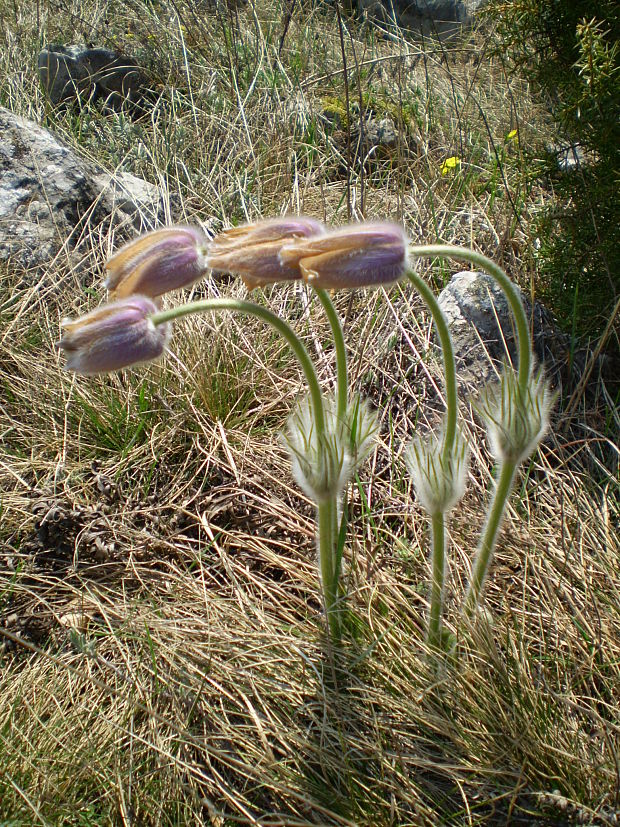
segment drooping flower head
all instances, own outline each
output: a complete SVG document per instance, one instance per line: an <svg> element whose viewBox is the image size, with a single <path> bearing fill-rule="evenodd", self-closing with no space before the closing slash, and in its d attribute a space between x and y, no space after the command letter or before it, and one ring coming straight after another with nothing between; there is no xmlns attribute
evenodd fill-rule
<svg viewBox="0 0 620 827"><path fill-rule="evenodd" d="M66 368L86 376L115 371L131 365L154 360L163 354L168 337L168 326L163 324L156 327L148 316L157 312L157 306L149 299L142 296L133 296L102 306L76 320L66 319L61 322L62 336L57 345L67 356Z"/></svg>
<svg viewBox="0 0 620 827"><path fill-rule="evenodd" d="M205 257L209 239L199 228L184 226L171 226L148 233L126 244L108 260L105 266L108 276L106 283L111 299L118 299L137 294L154 298L170 291L189 286L203 277L207 269Z"/></svg>
<svg viewBox="0 0 620 827"><path fill-rule="evenodd" d="M284 246L279 255L283 266L290 268L298 267L304 280L313 286L324 289L375 287L393 283L405 274L407 266L407 239L403 230L398 225L387 222L350 225L315 238L299 239Z"/></svg>
<svg viewBox="0 0 620 827"><path fill-rule="evenodd" d="M295 280L301 277L297 264L290 265L281 260L279 254L284 245L298 239L319 236L324 233L324 227L319 221L303 216L298 217L291 216L271 219L226 230L215 237L210 244L207 260L208 265L214 272L230 272L240 275L249 290L277 282Z"/></svg>

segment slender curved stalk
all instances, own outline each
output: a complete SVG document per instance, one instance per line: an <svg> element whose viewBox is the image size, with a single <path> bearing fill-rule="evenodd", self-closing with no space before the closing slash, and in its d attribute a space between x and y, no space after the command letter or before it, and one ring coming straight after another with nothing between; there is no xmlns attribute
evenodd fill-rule
<svg viewBox="0 0 620 827"><path fill-rule="evenodd" d="M331 327L336 352L337 374L337 415L339 420L343 419L346 413L348 398L348 371L346 349L342 328L339 318L329 295L325 290L318 288L313 288L324 309Z"/></svg>
<svg viewBox="0 0 620 827"><path fill-rule="evenodd" d="M336 644L340 641L340 620L336 605L338 598L338 578L336 569L334 531L334 512L336 505L336 498L330 498L318 503L318 529L319 561L325 608L327 622L332 642Z"/></svg>
<svg viewBox="0 0 620 827"><path fill-rule="evenodd" d="M337 559L340 528L338 517L339 498L335 497L328 502L319 506L319 556L321 561L329 556L332 561L332 583L329 595L329 604L326 596L326 608L331 636L334 643L339 642L341 633L340 615L335 607L339 597L338 593L341 565L341 559ZM331 328L336 355L336 379L337 383L336 404L337 419L341 422L346 416L348 404L348 369L346 347L341 323L329 294L321 288L313 288L326 314ZM321 527L321 508L329 511L329 529L327 517ZM327 546L327 534L329 530L329 550L320 548L323 544ZM321 566L323 572L323 562Z"/></svg>
<svg viewBox="0 0 620 827"><path fill-rule="evenodd" d="M484 583L494 549L508 499L511 492L517 468L517 463L503 460L492 501L484 528L478 547L471 578L463 605L463 613L469 620L473 617L478 606Z"/></svg>
<svg viewBox="0 0 620 827"><path fill-rule="evenodd" d="M313 409L314 421L318 436L321 437L325 432L325 418L323 400L320 388L314 367L306 348L288 324L276 314L265 308L250 302L236 299L218 298L197 301L178 306L155 314L150 317L153 324L157 326L166 322L173 321L191 314L224 310L230 310L254 316L266 322L276 329L287 342L297 357L300 363L308 384Z"/></svg>
<svg viewBox="0 0 620 827"><path fill-rule="evenodd" d="M495 279L505 294L515 319L518 344L518 381L521 392L525 394L532 368L532 352L527 317L518 290L503 270L494 262L485 256L470 249L449 245L423 245L409 247L409 256L414 258L427 257L436 257L451 258L468 262L484 270Z"/></svg>
<svg viewBox="0 0 620 827"><path fill-rule="evenodd" d="M223 310L229 310L254 316L271 325L283 336L299 360L309 387L313 410L314 422L319 440L325 433L325 415L322 395L314 367L306 348L288 324L272 311L248 301L220 298L197 301L154 314L150 317L153 324L158 325L179 319L190 314ZM338 596L338 582L335 557L337 537L335 528L337 503L335 498L318 503L318 544L320 573L327 623L332 642L337 643L340 638L340 622L336 607ZM344 379L346 383L346 355L344 349L344 341L340 330L342 342L340 352L345 355L345 368ZM339 328L339 322L332 305L333 315ZM346 411L346 385L345 383L345 409ZM339 365L339 379L342 377ZM326 297L330 306L331 301Z"/></svg>
<svg viewBox="0 0 620 827"><path fill-rule="evenodd" d="M446 320L434 293L424 280L414 270L407 273L409 280L422 297L432 316L440 341L444 367L446 402L446 422L444 435L443 456L445 464L450 463L456 437L458 405L456 369L452 340ZM430 610L427 641L431 649L437 650L441 649L441 628L447 549L447 541L445 529L445 514L440 512L431 516L432 552L432 576Z"/></svg>
<svg viewBox="0 0 620 827"><path fill-rule="evenodd" d="M431 595L428 634L427 639L430 648L436 650L442 649L441 640L442 610L445 575L445 561L446 557L445 550L446 545L445 530L445 520L443 512L432 515L431 523L432 543L432 572Z"/></svg>
<svg viewBox="0 0 620 827"><path fill-rule="evenodd" d="M531 342L526 314L518 290L500 266L483 255L472 250L448 245L423 245L409 247L409 257L446 257L468 262L482 269L494 278L506 296L514 317L516 325L518 346L518 371L517 382L522 401L526 400L531 376L533 359ZM463 610L465 617L472 619L480 600L485 579L490 564L505 510L512 488L517 469L517 463L503 458L501 463L495 489L478 547L471 579L465 598Z"/></svg>
<svg viewBox="0 0 620 827"><path fill-rule="evenodd" d="M458 407L456 368L452 340L446 320L433 291L423 279L416 273L410 270L407 274L409 280L422 297L432 316L440 341L444 366L446 401L446 423L444 437L444 460L449 461L456 437Z"/></svg>

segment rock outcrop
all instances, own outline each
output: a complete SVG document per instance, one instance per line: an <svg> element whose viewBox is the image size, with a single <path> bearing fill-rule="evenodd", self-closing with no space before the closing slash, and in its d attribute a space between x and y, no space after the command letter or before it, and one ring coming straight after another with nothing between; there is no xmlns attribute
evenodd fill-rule
<svg viewBox="0 0 620 827"><path fill-rule="evenodd" d="M517 364L516 330L513 316L503 292L489 275L479 272L462 271L455 274L439 296L438 301L450 330L455 355L460 401L473 400L484 387L497 381L505 363ZM428 311L417 297L424 329L432 328L430 348L417 350L421 343L419 322L408 322L406 312L399 313L403 325L386 338L382 350L379 342L375 366L361 379L363 392L378 410L387 411L391 429L406 439L410 438L413 423L422 428L439 428L444 415L443 372L439 342ZM522 294L534 345L536 367L542 367L553 387L563 387L570 378L570 338L558 329L550 313L538 303L533 304ZM573 365L577 354L572 354Z"/></svg>
<svg viewBox="0 0 620 827"><path fill-rule="evenodd" d="M471 25L474 21L476 13L485 0L359 0L360 9L371 19L388 26L397 25L403 29L428 35L444 36L457 33L463 26Z"/></svg>
<svg viewBox="0 0 620 827"><path fill-rule="evenodd" d="M0 261L10 260L13 265L28 270L46 264L60 252L79 256L81 247L92 242L93 233L103 239L111 232L129 235L151 228L163 219L163 195L157 187L126 172L107 173L82 157L60 139L44 128L5 109L0 107Z"/></svg>
<svg viewBox="0 0 620 827"><path fill-rule="evenodd" d="M118 109L124 104L136 105L141 102L144 94L144 80L143 75L136 61L130 57L106 48L91 48L81 44L76 44L65 46L50 44L41 51L38 57L38 71L41 84L53 106L74 101L98 100L102 99L109 108Z"/></svg>
<svg viewBox="0 0 620 827"><path fill-rule="evenodd" d="M497 377L502 364L509 361L516 365L517 361L516 331L512 314L505 295L493 278L485 273L473 271L461 271L453 276L446 288L439 295L438 302L447 320L452 337L459 378L468 389L478 389ZM522 298L530 323L535 355L538 363L544 365L547 375L558 375L567 366L570 343L567 336L559 331L549 313L539 303L532 303L522 294Z"/></svg>

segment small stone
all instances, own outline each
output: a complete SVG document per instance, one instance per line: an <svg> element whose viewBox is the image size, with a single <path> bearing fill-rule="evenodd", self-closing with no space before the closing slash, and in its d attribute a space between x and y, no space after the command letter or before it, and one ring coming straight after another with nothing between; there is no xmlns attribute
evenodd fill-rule
<svg viewBox="0 0 620 827"><path fill-rule="evenodd" d="M555 159L558 169L563 172L571 172L587 164L588 160L584 151L579 144L559 144L557 145L548 145L547 150Z"/></svg>
<svg viewBox="0 0 620 827"><path fill-rule="evenodd" d="M125 103L137 104L142 100L144 92L144 82L142 72L134 59L115 51L103 48L89 48L82 44L77 44L66 46L50 44L41 51L38 57L38 68L40 81L52 104L56 106L70 101L103 99L107 106L117 110Z"/></svg>
<svg viewBox="0 0 620 827"><path fill-rule="evenodd" d="M75 611L73 612L69 612L62 615L59 620L60 625L67 629L84 633L87 629L90 621L90 618L82 612Z"/></svg>
<svg viewBox="0 0 620 827"><path fill-rule="evenodd" d="M360 9L371 19L389 27L394 25L426 35L447 36L457 34L463 26L472 26L478 10L485 0L424 0L420 2L413 0L359 0Z"/></svg>
<svg viewBox="0 0 620 827"><path fill-rule="evenodd" d="M397 127L393 120L387 116L381 119L368 118L362 126L358 121L354 121L352 125L352 136L355 141L362 139L362 150L364 155L379 149L393 149L397 147L399 142L399 132Z"/></svg>

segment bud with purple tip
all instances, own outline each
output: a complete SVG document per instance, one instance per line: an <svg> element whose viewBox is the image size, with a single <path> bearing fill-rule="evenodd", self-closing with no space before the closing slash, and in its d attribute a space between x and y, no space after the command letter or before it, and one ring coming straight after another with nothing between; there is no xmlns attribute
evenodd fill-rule
<svg viewBox="0 0 620 827"><path fill-rule="evenodd" d="M168 326L164 324L156 327L148 317L157 312L157 306L149 299L142 296L132 296L112 303L103 305L77 320L66 319L62 321L62 337L57 346L67 354L66 368L86 376L115 371L134 364L150 361L162 355L168 338Z"/></svg>
<svg viewBox="0 0 620 827"><path fill-rule="evenodd" d="M205 256L208 244L208 237L198 228L182 226L173 226L155 230L128 243L109 259L105 266L108 273L106 284L112 299L119 299L138 294L154 298L170 291L189 286L204 276L206 269Z"/></svg>
<svg viewBox="0 0 620 827"><path fill-rule="evenodd" d="M284 262L279 255L284 245L299 239L319 236L324 233L323 225L316 220L302 216L298 217L291 216L266 220L226 230L215 237L210 244L207 260L208 265L213 271L237 273L249 290L278 282L300 279L301 275L297 261L290 265Z"/></svg>
<svg viewBox="0 0 620 827"><path fill-rule="evenodd" d="M360 288L387 285L397 281L405 274L407 266L407 239L403 230L395 224L383 222L351 225L315 238L297 240L283 247L280 254L282 266L290 268L299 267L304 280L316 288L327 289Z"/></svg>

